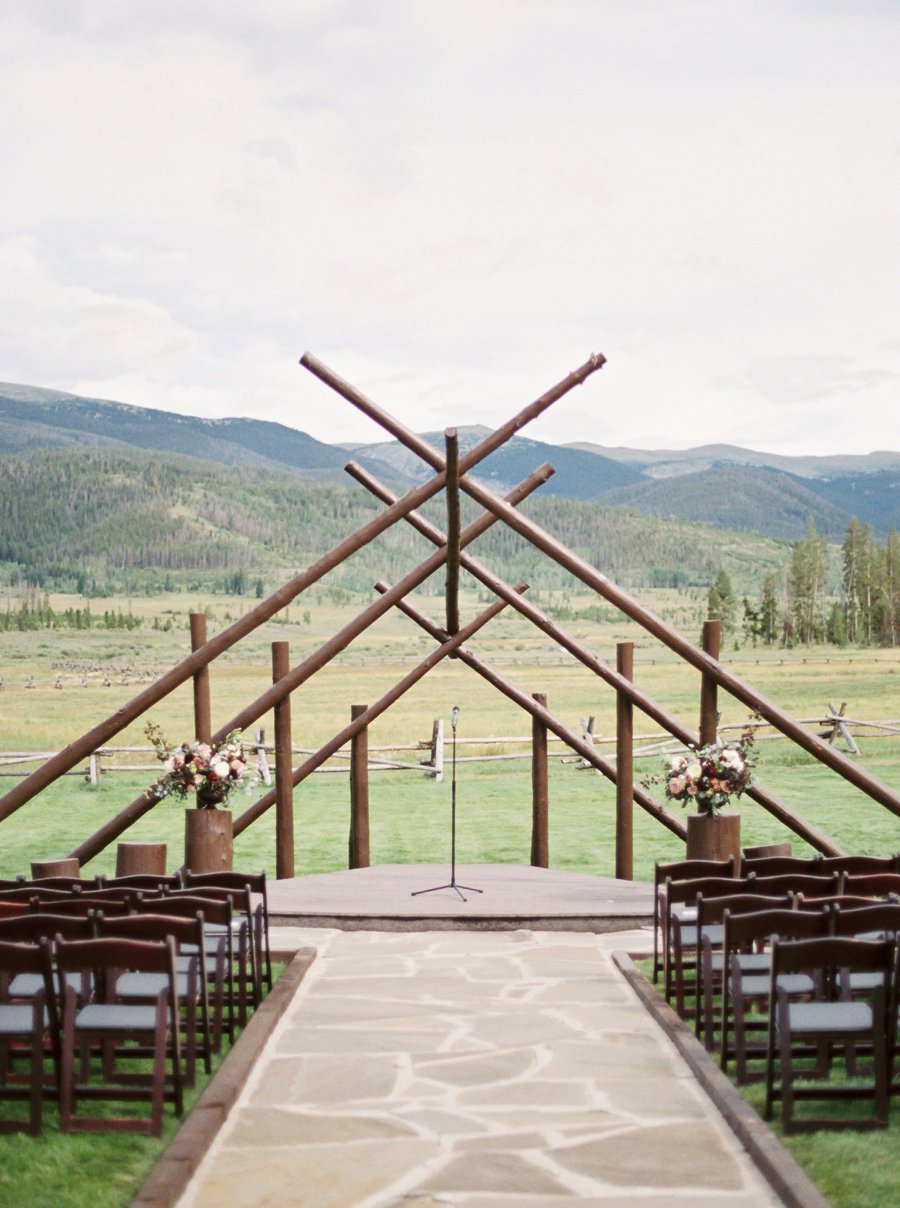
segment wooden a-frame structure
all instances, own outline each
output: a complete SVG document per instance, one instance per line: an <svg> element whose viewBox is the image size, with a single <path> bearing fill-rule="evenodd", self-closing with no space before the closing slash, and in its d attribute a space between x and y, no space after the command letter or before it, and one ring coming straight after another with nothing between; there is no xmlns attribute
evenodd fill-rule
<svg viewBox="0 0 900 1208"><path fill-rule="evenodd" d="M444 453L413 433L309 353L299 363L432 468L433 477L398 498L353 462L346 467L352 477L386 505L385 509L220 633L207 640L204 616L192 616L192 653L121 708L50 759L0 798L0 823L186 681L193 678L197 738L218 742L234 729L245 730L271 709L276 708L276 786L234 820L235 837L275 805L289 803L291 791L344 744L358 738L370 723L447 656L455 657L516 703L617 786L617 876L630 877L630 811L634 802L681 838L686 826L635 782L631 771L631 715L637 708L685 746L701 745L716 739L718 689L725 690L770 725L881 805L900 817L900 795L812 733L718 661L718 624L706 623L702 646L691 642L518 510L517 505L549 478L553 468L544 464L502 498L469 473L518 431L602 367L606 358L596 354L475 446L461 455L455 429L446 430ZM435 552L393 585L377 583L378 598L318 649L293 668L281 661L274 684L213 732L209 712L208 671L214 660L272 617L351 555L403 518L435 545ZM504 523L697 670L701 676L700 729L687 727L632 682L629 644L621 645L616 668L597 657L525 597L525 584L508 585L464 549L497 520ZM278 756L280 726L282 751L290 752L289 695L335 657L376 620L396 605L436 641L433 651L376 703L354 711L350 724L295 769ZM542 700L520 690L467 647L472 637L505 607L513 607L617 693L618 757L612 761L598 752L589 738L576 733L553 716ZM108 846L157 803L144 792L70 854L84 864ZM837 846L756 782L746 794L800 837L825 854L841 854ZM446 620L442 629L414 608L405 597L444 565L446 569ZM497 598L479 617L461 626L458 607L459 572L462 567ZM446 534L418 513L419 506L443 490L447 505ZM461 527L460 492L464 492L485 510L476 519ZM279 857L279 876L292 875Z"/></svg>

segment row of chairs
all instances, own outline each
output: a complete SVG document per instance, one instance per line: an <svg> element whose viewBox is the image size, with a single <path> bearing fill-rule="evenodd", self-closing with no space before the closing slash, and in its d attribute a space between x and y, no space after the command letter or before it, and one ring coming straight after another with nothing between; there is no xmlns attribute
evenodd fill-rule
<svg viewBox="0 0 900 1208"><path fill-rule="evenodd" d="M722 883L720 887L709 886L708 895L733 892L782 893L796 885L796 892L805 891L807 895L849 892L867 896L883 896L900 893L900 857L848 856L824 858L766 857L741 860L739 873L732 857L722 861L694 859L656 864L654 872L654 937L652 975L655 983L663 975L666 1000L671 1003L677 997L676 1009L684 1013L683 987L677 981L677 971L672 960L672 922L685 912L692 912L695 897L709 878L719 878ZM771 878L785 878L779 882Z"/></svg>
<svg viewBox="0 0 900 1208"><path fill-rule="evenodd" d="M766 1116L771 1119L776 1101L781 1100L785 1132L815 1127L880 1126L886 1124L892 1081L898 1017L898 958L896 938L900 931L900 877L891 859L846 856L837 860L789 861L782 857L754 868L744 863L736 877L733 863L686 861L658 868L654 976L664 975L667 997L683 1017L690 1018L711 1052L718 1048L723 1070L734 1060L737 1082L766 1078ZM797 1099L847 1099L873 1097L872 1116L797 1118ZM842 1051L850 1081L830 1079L833 1053ZM860 1087L857 1054L863 1047L870 1056L869 1080ZM797 1086L798 1079L813 1075L814 1083ZM816 1060L812 1071L803 1063L809 1054ZM750 1065L762 1061L763 1071Z"/></svg>
<svg viewBox="0 0 900 1208"><path fill-rule="evenodd" d="M252 901L246 877L236 874L209 874L230 884L175 885L166 877L126 885L48 886L31 882L2 890L28 889L29 895L0 898L0 906L16 907L16 914L0 913L0 1098L30 1099L28 1119L0 1122L0 1131L23 1128L39 1132L45 1087L44 1060L53 1059L54 1078L48 1089L59 1096L61 1128L161 1132L163 1104L171 1101L180 1115L184 1086L193 1084L199 1059L208 1071L225 1029L233 1038L236 1022L246 1022L248 997L258 1004L264 983L272 985L265 899ZM151 1098L150 1120L129 1117L92 1117L76 1112L76 1103L94 1098L133 1099ZM125 1058L152 1059L151 1075L122 1067ZM30 1064L25 1074L20 1068L23 1055Z"/></svg>

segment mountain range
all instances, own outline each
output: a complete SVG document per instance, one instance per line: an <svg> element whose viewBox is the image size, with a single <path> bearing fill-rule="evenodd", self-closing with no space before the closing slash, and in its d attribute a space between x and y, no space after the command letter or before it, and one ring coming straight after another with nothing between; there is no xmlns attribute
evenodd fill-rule
<svg viewBox="0 0 900 1208"><path fill-rule="evenodd" d="M610 507L623 506L645 515L712 524L723 529L759 533L782 541L801 538L811 519L822 536L840 542L853 515L883 540L891 529L900 529L900 452L880 451L865 455L783 456L726 445L710 445L684 450L641 450L579 442L558 446L516 436L478 466L474 475L497 490L507 490L543 462L551 462L556 472L540 493ZM0 456L29 455L48 449L75 449L81 446L187 456L228 466L253 466L290 472L318 482L348 482L343 469L349 457L396 490L426 479L432 470L397 442L331 445L281 423L245 418L205 419L24 385L0 382ZM484 437L490 429L472 426L458 429L463 452ZM443 434L425 434L440 449Z"/></svg>

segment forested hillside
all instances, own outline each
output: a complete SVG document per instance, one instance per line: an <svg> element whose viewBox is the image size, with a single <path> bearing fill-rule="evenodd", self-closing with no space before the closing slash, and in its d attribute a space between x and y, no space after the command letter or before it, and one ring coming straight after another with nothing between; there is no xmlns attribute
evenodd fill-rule
<svg viewBox="0 0 900 1208"><path fill-rule="evenodd" d="M244 465L240 470L178 455L167 456L85 447L0 459L0 563L7 582L23 580L42 587L93 592L158 589L201 582L215 589L248 591L258 582L266 591L344 539L381 507L361 487L311 483L282 472ZM523 508L540 524L613 579L628 585L691 585L707 588L721 568L729 573L738 590L755 590L764 572L781 564L787 547L769 539L643 516L633 511L550 497L530 500ZM432 548L407 525L398 525L352 557L330 580L344 590L370 592L374 577L398 577ZM535 587L566 586L569 577L517 535L497 523L471 549L508 578L526 578ZM441 524L444 510L437 500L427 510Z"/></svg>

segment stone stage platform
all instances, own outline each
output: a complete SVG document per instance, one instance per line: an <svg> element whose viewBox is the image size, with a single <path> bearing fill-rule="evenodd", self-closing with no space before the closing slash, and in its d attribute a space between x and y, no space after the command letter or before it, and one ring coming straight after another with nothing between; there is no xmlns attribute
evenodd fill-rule
<svg viewBox="0 0 900 1208"><path fill-rule="evenodd" d="M387 865L273 881L268 889L270 921L274 925L377 931L458 930L512 930L610 932L635 929L653 923L652 884L518 865L481 864L457 866L455 880L458 890L450 887L451 871L449 865Z"/></svg>

